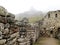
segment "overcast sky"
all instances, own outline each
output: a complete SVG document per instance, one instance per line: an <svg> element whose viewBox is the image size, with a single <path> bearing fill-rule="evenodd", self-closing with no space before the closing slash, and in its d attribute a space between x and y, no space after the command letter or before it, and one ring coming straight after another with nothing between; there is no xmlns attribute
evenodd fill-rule
<svg viewBox="0 0 60 45"><path fill-rule="evenodd" d="M14 14L22 13L31 9L32 8L33 10L33 8L39 11L43 11L43 12L51 10L60 10L60 0L0 0L0 6L1 6L5 7L8 11Z"/></svg>

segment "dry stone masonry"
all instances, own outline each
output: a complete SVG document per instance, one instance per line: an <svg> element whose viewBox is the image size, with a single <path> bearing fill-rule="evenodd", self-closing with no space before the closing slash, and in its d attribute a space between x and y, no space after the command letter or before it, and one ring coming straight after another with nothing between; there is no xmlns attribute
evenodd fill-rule
<svg viewBox="0 0 60 45"><path fill-rule="evenodd" d="M44 36L52 37L60 39L60 10L56 10L58 11L50 11L45 15L43 19L39 21L40 30L40 34Z"/></svg>
<svg viewBox="0 0 60 45"><path fill-rule="evenodd" d="M40 37L51 37L55 38L60 39L60 10L54 11L50 11L46 14L48 15L43 16L45 17L43 18L39 21L38 22L40 23L35 22L34 24L29 23L29 22L28 18L24 18L20 21L19 21L15 19L15 15L7 11L4 7L0 6L0 45L33 45L33 43L35 43L39 38Z"/></svg>
<svg viewBox="0 0 60 45"><path fill-rule="evenodd" d="M15 15L7 11L4 7L0 6L0 45L32 45L36 40L38 36L37 35L39 34L36 33L37 29L34 29L34 25L33 28L29 23L28 19L27 18L23 18L21 21L15 20Z"/></svg>

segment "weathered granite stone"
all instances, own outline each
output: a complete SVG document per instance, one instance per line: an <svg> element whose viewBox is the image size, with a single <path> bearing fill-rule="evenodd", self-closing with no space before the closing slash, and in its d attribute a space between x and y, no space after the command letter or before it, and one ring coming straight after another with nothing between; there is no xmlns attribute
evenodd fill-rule
<svg viewBox="0 0 60 45"><path fill-rule="evenodd" d="M6 40L5 39L1 39L3 40L0 40L0 45L1 45L5 44Z"/></svg>

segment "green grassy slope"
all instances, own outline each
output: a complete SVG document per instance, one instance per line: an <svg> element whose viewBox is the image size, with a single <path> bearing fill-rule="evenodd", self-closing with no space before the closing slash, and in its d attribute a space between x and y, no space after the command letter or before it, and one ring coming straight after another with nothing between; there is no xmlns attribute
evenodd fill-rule
<svg viewBox="0 0 60 45"><path fill-rule="evenodd" d="M30 17L29 20L30 23L33 23L37 21L42 19L43 16L32 16L34 17Z"/></svg>

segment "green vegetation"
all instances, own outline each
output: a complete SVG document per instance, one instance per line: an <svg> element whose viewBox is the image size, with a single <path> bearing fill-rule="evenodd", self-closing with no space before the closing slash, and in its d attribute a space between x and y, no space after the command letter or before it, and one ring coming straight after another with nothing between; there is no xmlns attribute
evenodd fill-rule
<svg viewBox="0 0 60 45"><path fill-rule="evenodd" d="M30 17L29 20L30 23L33 23L42 19L43 16L32 16L34 17Z"/></svg>

